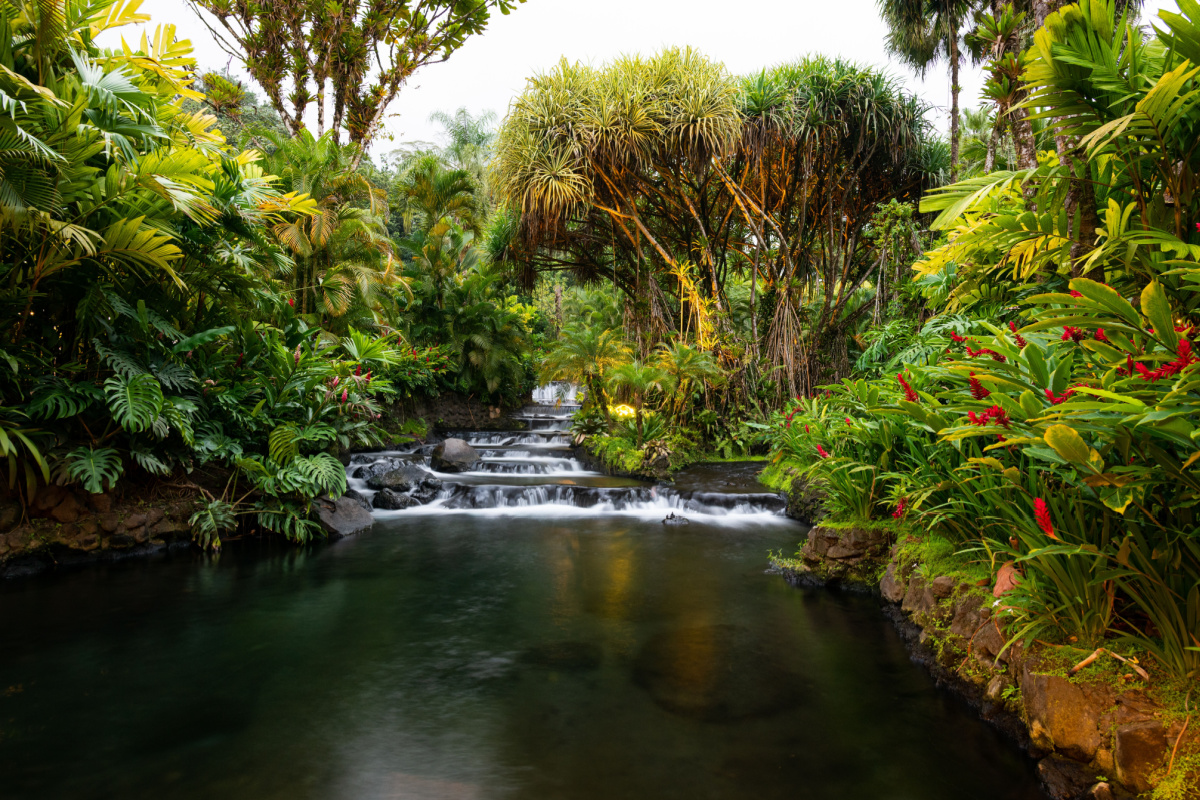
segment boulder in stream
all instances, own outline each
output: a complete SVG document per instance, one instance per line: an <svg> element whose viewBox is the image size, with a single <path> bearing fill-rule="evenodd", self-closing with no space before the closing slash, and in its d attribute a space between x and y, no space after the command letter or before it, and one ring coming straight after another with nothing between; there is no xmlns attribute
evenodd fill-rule
<svg viewBox="0 0 1200 800"><path fill-rule="evenodd" d="M479 455L475 448L462 439L452 438L444 441L435 448L431 457L431 467L436 471L453 473L467 471L479 460Z"/></svg>
<svg viewBox="0 0 1200 800"><path fill-rule="evenodd" d="M338 539L368 531L372 526L374 521L369 511L358 500L343 495L336 500L325 497L318 498L314 504L317 511L318 521L330 539Z"/></svg>
<svg viewBox="0 0 1200 800"><path fill-rule="evenodd" d="M401 510L420 504L420 501L407 494L402 494L391 489L385 488L376 493L373 499L374 508L386 510Z"/></svg>
<svg viewBox="0 0 1200 800"><path fill-rule="evenodd" d="M376 490L389 489L400 492L406 492L420 485L423 480L429 478L428 472L413 463L404 463L385 471L377 472L367 477L366 482L369 487Z"/></svg>

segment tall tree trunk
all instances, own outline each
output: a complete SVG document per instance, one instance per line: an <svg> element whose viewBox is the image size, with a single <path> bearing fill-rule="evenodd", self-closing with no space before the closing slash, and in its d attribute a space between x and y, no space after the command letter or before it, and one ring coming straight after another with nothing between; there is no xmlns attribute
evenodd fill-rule
<svg viewBox="0 0 1200 800"><path fill-rule="evenodd" d="M1031 123L1028 118L1027 111L1022 108L1013 108L1009 110L1010 128L1018 160L1018 165L1021 170L1035 169L1038 165L1036 145Z"/></svg>
<svg viewBox="0 0 1200 800"><path fill-rule="evenodd" d="M958 43L958 19L951 16L951 28L947 33L949 40L949 49L951 76L951 182L958 181L960 139L959 120L959 89L960 53Z"/></svg>
<svg viewBox="0 0 1200 800"><path fill-rule="evenodd" d="M987 146L984 173L990 173L995 170L996 156L997 149L1001 132L1001 118L999 112L992 123Z"/></svg>

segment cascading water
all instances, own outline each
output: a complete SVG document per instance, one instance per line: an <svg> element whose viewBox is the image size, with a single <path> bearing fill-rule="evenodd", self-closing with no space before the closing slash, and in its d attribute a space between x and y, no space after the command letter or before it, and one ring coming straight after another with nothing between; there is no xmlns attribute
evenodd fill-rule
<svg viewBox="0 0 1200 800"><path fill-rule="evenodd" d="M433 445L419 445L407 449L356 455L347 469L349 487L374 507L373 513L382 518L423 513L458 513L541 516L578 516L614 514L682 521L693 517L716 522L783 521L784 500L778 495L741 487L719 491L688 490L624 478L615 478L586 468L572 455L570 424L576 407L574 387L564 383L540 387L534 394L535 400L555 399L528 406L512 418L527 422L527 430L459 432L453 435L476 448L479 458L469 470L453 473L436 471L430 464ZM397 509L395 495L377 499L381 476L401 469L407 494Z"/></svg>

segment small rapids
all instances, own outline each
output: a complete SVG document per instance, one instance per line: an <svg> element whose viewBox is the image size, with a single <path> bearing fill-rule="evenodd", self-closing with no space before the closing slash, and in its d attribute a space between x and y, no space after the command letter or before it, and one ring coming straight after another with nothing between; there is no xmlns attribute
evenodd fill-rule
<svg viewBox="0 0 1200 800"><path fill-rule="evenodd" d="M571 418L577 409L574 387L557 384L538 388L534 403L512 417L529 425L527 430L491 431L464 431L451 434L475 447L480 458L466 471L453 473L434 471L430 465L434 445L418 445L405 449L355 455L346 470L350 489L374 507L372 513L382 520L422 514L465 513L479 515L577 517L617 514L686 525L693 518L715 523L784 521L785 500L779 495L766 492L753 479L716 487L716 491L693 485L667 486L629 478L612 477L589 469L573 455L570 428ZM409 492L412 498L404 508L389 508L387 503L376 503L377 491L367 483L370 478L398 468L408 469L421 488Z"/></svg>

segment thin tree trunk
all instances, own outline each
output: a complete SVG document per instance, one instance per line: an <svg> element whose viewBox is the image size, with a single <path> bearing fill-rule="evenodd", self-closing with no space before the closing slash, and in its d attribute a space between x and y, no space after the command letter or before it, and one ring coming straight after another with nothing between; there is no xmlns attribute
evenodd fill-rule
<svg viewBox="0 0 1200 800"><path fill-rule="evenodd" d="M951 76L951 182L958 181L960 137L959 122L959 97L960 89L959 82L960 60L960 53L958 45L958 22L955 17L951 17L951 29L946 33L949 37L949 49Z"/></svg>
<svg viewBox="0 0 1200 800"><path fill-rule="evenodd" d="M998 113L992 124L987 146L987 151L984 170L986 174L995 171L996 154L1000 136L1001 119Z"/></svg>
<svg viewBox="0 0 1200 800"><path fill-rule="evenodd" d="M1010 129L1017 155L1019 168L1023 170L1035 169L1038 165L1036 145L1032 128L1025 109L1016 107L1009 110L1010 124Z"/></svg>

